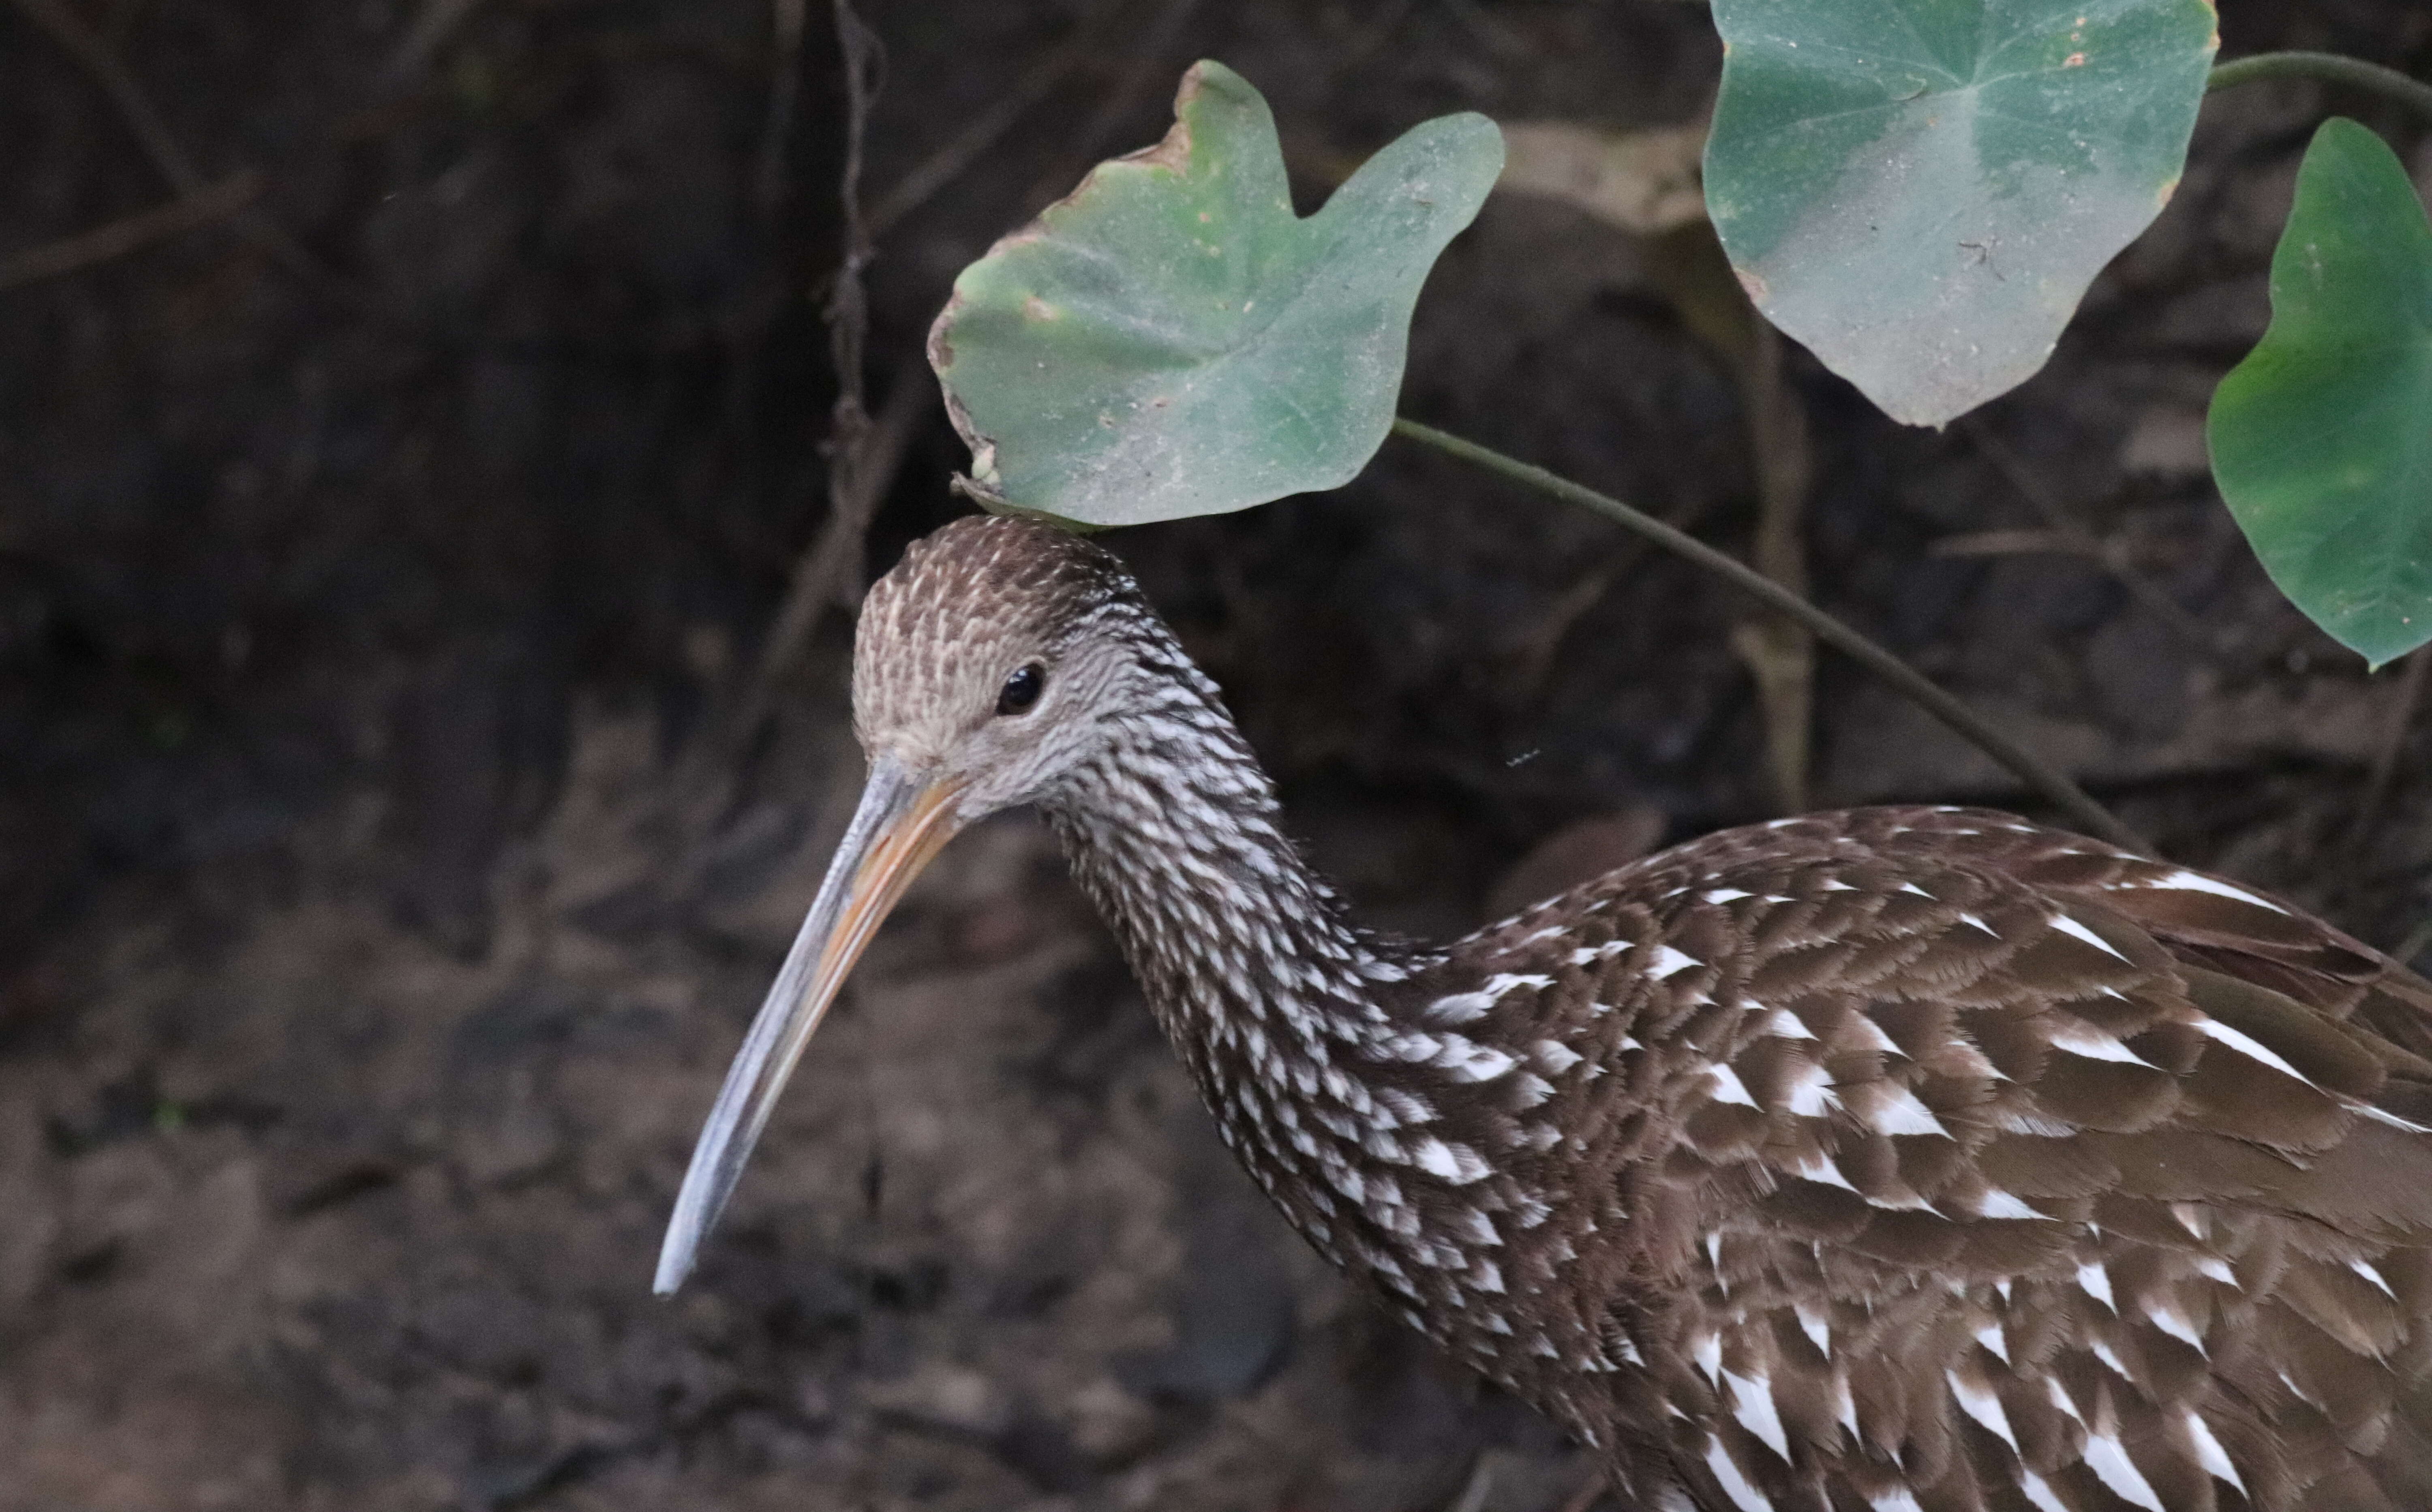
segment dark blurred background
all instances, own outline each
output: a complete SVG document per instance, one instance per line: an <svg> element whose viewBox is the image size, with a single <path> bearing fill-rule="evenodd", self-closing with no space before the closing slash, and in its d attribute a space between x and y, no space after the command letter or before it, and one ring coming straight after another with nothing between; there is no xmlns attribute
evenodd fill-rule
<svg viewBox="0 0 2432 1512"><path fill-rule="evenodd" d="M692 1287L672 1304L647 1296L656 1241L700 1115L803 905L859 776L843 705L851 597L909 541L961 510L946 482L963 462L918 348L955 271L1106 156L1155 140L1188 61L1222 57L1273 101L1305 206L1400 128L1452 109L1623 130L1696 121L1720 59L1704 8L1674 0L863 0L886 69L865 138L867 394L883 438L866 541L833 527L828 455L847 98L830 0L13 0L0 8L0 1508L1104 1508L1553 1512L1585 1486L1586 1466L1529 1415L1447 1370L1336 1284L1238 1179L1040 830L1014 815L965 837L903 907L819 1043ZM2102 279L2046 374L1946 434L1900 429L1797 353L1787 381L1811 434L1804 539L1815 595L2030 739L2175 856L2284 891L2393 949L2432 912L2432 780L2404 673L2372 678L2276 598L2208 486L2199 428L2209 387L2263 329L2267 267L2303 144L2326 108L2384 126L2432 184L2432 144L2366 101L2276 85L2209 103L2187 180L2159 224ZM1774 813L1763 704L1731 640L1746 606L1600 522L1393 444L1344 492L1112 537L1231 697L1316 853L1380 925L1442 932L1643 846ZM1741 388L1669 296L1664 251L1554 201L1498 194L1432 277L1414 333L1405 407L1747 548L1758 512ZM1843 662L1818 663L1810 801L2034 799ZM2224 52L2321 46L2432 74L2432 16L2415 0L2223 0ZM801 652L763 674L787 584L835 569Z"/></svg>

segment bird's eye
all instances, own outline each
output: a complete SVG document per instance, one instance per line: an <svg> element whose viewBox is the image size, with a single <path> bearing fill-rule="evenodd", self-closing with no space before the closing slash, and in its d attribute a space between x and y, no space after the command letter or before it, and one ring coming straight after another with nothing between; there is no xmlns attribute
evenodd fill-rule
<svg viewBox="0 0 2432 1512"><path fill-rule="evenodd" d="M1011 674L1004 684L997 701L996 712L999 715L1018 715L1025 713L1035 705L1043 688L1044 670L1036 663L1023 665Z"/></svg>

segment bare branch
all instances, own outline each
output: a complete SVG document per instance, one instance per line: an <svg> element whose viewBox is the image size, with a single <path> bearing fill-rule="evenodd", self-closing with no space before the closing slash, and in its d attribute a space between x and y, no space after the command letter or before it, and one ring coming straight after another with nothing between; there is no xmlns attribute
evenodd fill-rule
<svg viewBox="0 0 2432 1512"><path fill-rule="evenodd" d="M55 277L125 255L145 245L223 219L256 200L264 185L260 173L247 169L209 185L194 193L35 247L0 261L0 291Z"/></svg>
<svg viewBox="0 0 2432 1512"><path fill-rule="evenodd" d="M764 213L774 209L785 197L786 149L800 92L801 57L807 21L807 0L772 0L772 31L770 90L755 183L756 201Z"/></svg>
<svg viewBox="0 0 2432 1512"><path fill-rule="evenodd" d="M2010 487L2043 517L2058 546L2071 554L2082 555L2101 563L2144 609L2192 648L2213 662L2221 659L2221 647L2204 624L2153 580L2135 569L2122 553L2091 533L2069 515L2011 448L1983 421L1970 417L1962 427L1964 433ZM1969 554L1955 546L1946 554ZM1987 541L2000 532L1983 532Z"/></svg>
<svg viewBox="0 0 2432 1512"><path fill-rule="evenodd" d="M878 445L866 406L867 296L862 276L873 251L859 198L868 118L883 78L884 56L881 41L846 0L834 0L836 33L843 63L846 102L845 153L839 187L844 230L843 251L825 312L837 387L827 445L829 513L818 542L799 559L786 596L729 726L735 748L746 746L765 720L782 679L792 668L823 613L859 573L866 528L899 463L924 388L917 361L900 379L888 404L894 440Z"/></svg>
<svg viewBox="0 0 2432 1512"><path fill-rule="evenodd" d="M979 114L891 188L869 213L868 231L876 239L950 183L990 148L1018 119L1071 76L1103 45L1102 24L1123 10L1126 0L1105 0L1062 44L1027 70L1005 94Z"/></svg>
<svg viewBox="0 0 2432 1512"><path fill-rule="evenodd" d="M481 0L426 0L407 32L382 66L382 76L392 84L402 83L420 74L479 6Z"/></svg>
<svg viewBox="0 0 2432 1512"><path fill-rule="evenodd" d="M73 58L106 92L152 164L182 197L203 193L205 180L129 71L99 35L59 0L13 0L20 11Z"/></svg>

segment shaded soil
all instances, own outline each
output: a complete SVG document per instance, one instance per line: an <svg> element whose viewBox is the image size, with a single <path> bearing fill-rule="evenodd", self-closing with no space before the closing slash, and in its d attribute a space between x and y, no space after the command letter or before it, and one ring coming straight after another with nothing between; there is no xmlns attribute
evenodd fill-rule
<svg viewBox="0 0 2432 1512"><path fill-rule="evenodd" d="M832 614L748 760L708 743L826 506L821 443L833 385L819 310L836 255L839 100L825 9L813 5L794 121L769 156L769 13L756 4L495 0L400 66L418 7L86 3L205 176L259 166L281 250L225 225L0 295L0 1508L1092 1508L1549 1512L1584 1485L1588 1467L1533 1417L1451 1371L1335 1282L1237 1177L1041 831L1011 815L962 839L884 933L785 1106L698 1281L673 1304L647 1296L655 1244L701 1114L807 899L859 775L841 704L847 630ZM1950 434L1900 430L1812 364L1793 363L1816 445L1807 546L1817 596L2053 754L2170 853L2283 891L2389 947L2432 912L2432 730L2277 599L2210 491L2196 438L2208 388L2262 329L2268 259L2320 95L2274 86L2215 100L2172 208L2102 282L2047 373ZM1761 711L1728 637L1744 606L1601 524L1393 445L1344 492L1114 538L1231 697L1317 854L1380 925L1444 933L1487 917L1500 880L1542 888L1618 848L1767 815ZM1155 138L1183 64L1223 56L1270 94L1309 203L1337 171L1419 117L1454 109L1634 126L1694 117L1719 56L1703 10L1681 3L1141 4L969 171L887 229L870 277L873 391L918 379L917 342L954 271L1099 157ZM1657 292L1643 246L1554 204L1497 197L1431 280L1413 342L1406 407L1745 546L1755 508L1736 390ZM166 190L96 86L11 9L0 28L0 256L159 203ZM891 57L866 171L877 197L1072 36L1092 6L871 3ZM1906 798L2034 804L1984 759L1830 657L1819 670L1816 803ZM2407 0L2280 6L2224 4L2227 51L2318 45L2432 72L2432 17ZM869 542L870 570L957 509L944 483L962 454L929 404ZM1988 532L2049 531L2000 455L2185 613L2157 612L2083 554L1985 548Z"/></svg>

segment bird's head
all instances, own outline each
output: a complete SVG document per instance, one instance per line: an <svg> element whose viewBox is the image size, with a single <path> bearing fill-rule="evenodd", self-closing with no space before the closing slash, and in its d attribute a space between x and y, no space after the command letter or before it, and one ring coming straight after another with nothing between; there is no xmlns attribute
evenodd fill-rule
<svg viewBox="0 0 2432 1512"><path fill-rule="evenodd" d="M957 520L914 545L865 600L857 632L853 682L855 732L874 770L889 764L932 790L959 825L1008 807L1049 797L1075 766L1099 752L1138 676L1135 630L1148 615L1131 578L1113 555L1067 530L1019 518L975 516Z"/></svg>
<svg viewBox="0 0 2432 1512"><path fill-rule="evenodd" d="M688 1272L807 1042L868 941L914 877L957 831L987 814L1052 796L1076 767L1102 750L1141 670L1132 631L1153 622L1127 573L1111 554L1060 529L1012 517L960 518L915 545L867 596L857 631L853 673L854 729L870 764L863 796L802 927L736 1058L701 1135L663 1247L654 1289L672 1293Z"/></svg>

